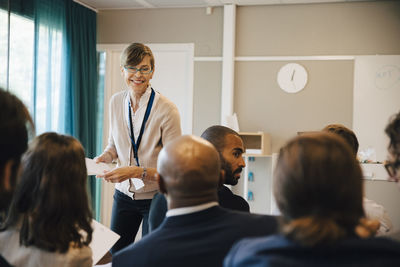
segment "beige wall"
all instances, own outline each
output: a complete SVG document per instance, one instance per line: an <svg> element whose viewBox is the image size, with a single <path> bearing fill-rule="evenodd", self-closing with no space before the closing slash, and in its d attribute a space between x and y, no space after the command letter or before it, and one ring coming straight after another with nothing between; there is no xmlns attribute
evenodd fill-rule
<svg viewBox="0 0 400 267"><path fill-rule="evenodd" d="M400 54L400 2L394 1L367 2L237 7L236 56L291 56ZM298 131L315 130L321 129L326 124L336 122L352 127L353 93L353 61L300 61L308 71L309 79L306 89L296 94L287 94L280 90L276 82L276 76L279 69L285 62L236 62L235 67L234 111L238 113L240 127L242 131L265 131L271 134L274 153L289 138ZM223 8L214 8L212 15L205 15L205 8L191 8L189 9L158 9L99 11L98 16L98 43L127 43L135 41L149 43L195 43L195 56L222 56ZM219 122L221 93L221 62L196 62L194 77L194 133L198 135L208 126ZM400 201L400 193L392 188L393 184L386 182L366 182L366 195L386 206L396 226L400 228L400 214L396 211Z"/></svg>
<svg viewBox="0 0 400 267"><path fill-rule="evenodd" d="M271 134L272 152L278 152L280 147L290 138L294 136L300 131L309 131L320 130L326 125L333 122L339 122L349 127L352 127L352 107L353 97L352 93L353 75L353 61L299 61L307 69L309 78L306 88L297 94L289 94L280 89L277 83L276 78L278 71L286 62L240 62L236 64L235 93L235 111L237 112L241 130L250 131L263 131Z"/></svg>
<svg viewBox="0 0 400 267"><path fill-rule="evenodd" d="M351 55L400 54L400 33L399 29L400 21L400 3L393 1L379 1L377 2L364 2L296 5L255 6L239 7L237 11L237 56L255 56L266 55L271 56L275 55L279 56L288 55L292 56L307 55Z"/></svg>
<svg viewBox="0 0 400 267"><path fill-rule="evenodd" d="M98 43L129 43L133 42L154 43L195 43L195 56L220 56L222 52L222 38L223 8L214 8L212 15L206 15L205 9L201 8L160 9L122 10L99 11L98 15Z"/></svg>
<svg viewBox="0 0 400 267"><path fill-rule="evenodd" d="M207 128L212 125L220 124L220 114L221 92L222 62L195 62L194 75L195 79L194 88L194 108L193 113L194 117L193 133L199 135Z"/></svg>
<svg viewBox="0 0 400 267"><path fill-rule="evenodd" d="M238 7L237 12L237 29L236 56L288 56L400 54L400 3L382 1L378 2L289 5ZM234 111L238 113L240 128L245 131L254 131L259 130L271 133L274 153L290 137L300 131L321 129L325 124L336 122L352 127L353 91L353 61L304 61L300 62L308 70L309 80L304 90L296 94L286 94L278 86L276 79L279 68L289 62L236 62Z"/></svg>

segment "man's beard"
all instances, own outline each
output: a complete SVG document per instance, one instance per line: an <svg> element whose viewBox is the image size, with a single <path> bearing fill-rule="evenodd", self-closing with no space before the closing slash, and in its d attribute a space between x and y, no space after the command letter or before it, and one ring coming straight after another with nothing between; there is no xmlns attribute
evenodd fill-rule
<svg viewBox="0 0 400 267"><path fill-rule="evenodd" d="M232 168L231 164L230 164L222 158L222 168L225 172L225 177L224 184L233 185L239 184L238 183L238 178L235 178L235 174L239 174L242 172L242 168L240 167L233 171Z"/></svg>

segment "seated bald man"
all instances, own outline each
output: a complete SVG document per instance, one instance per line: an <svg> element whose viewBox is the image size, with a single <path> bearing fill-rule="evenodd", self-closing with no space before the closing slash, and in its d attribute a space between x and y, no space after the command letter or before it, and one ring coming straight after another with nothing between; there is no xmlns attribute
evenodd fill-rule
<svg viewBox="0 0 400 267"><path fill-rule="evenodd" d="M212 144L201 138L187 135L178 138L166 145L159 154L157 167L158 171L157 178L159 183L160 191L167 196L168 208L166 218L159 228L148 235L138 242L133 244L122 250L113 256L113 267L124 266L144 266L148 267L155 266L202 266L222 266L224 256L235 242L245 237L263 236L275 233L277 229L277 222L274 216L252 214L225 209L219 206L217 191L222 178L221 171L221 163L218 152Z"/></svg>
<svg viewBox="0 0 400 267"><path fill-rule="evenodd" d="M208 128L202 133L201 137L213 144L219 154L221 162L221 167L224 171L224 178L218 189L218 199L219 205L225 208L240 211L249 212L250 210L249 205L245 199L238 195L235 195L225 184L233 186L237 184L241 173L245 165L242 155L244 152L244 147L243 142L239 134L235 131L227 127L219 125L215 125ZM156 229L164 220L167 209L167 202L163 194L157 193L153 198L150 208L148 221L150 232Z"/></svg>

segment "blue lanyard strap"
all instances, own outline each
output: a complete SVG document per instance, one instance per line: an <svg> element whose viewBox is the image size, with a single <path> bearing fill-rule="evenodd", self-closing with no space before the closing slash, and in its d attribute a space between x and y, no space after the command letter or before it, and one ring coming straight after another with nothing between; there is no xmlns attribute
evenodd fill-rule
<svg viewBox="0 0 400 267"><path fill-rule="evenodd" d="M129 115L130 131L131 134L130 137L133 148L134 156L136 160L137 166L140 166L139 162L138 151L141 141L142 137L145 127L145 125L149 117L152 107L155 95L155 92L153 88L151 88L151 93L147 106L146 110L141 127L137 142L135 144L135 139L133 130L133 126L131 112L131 104L129 99L128 108Z"/></svg>

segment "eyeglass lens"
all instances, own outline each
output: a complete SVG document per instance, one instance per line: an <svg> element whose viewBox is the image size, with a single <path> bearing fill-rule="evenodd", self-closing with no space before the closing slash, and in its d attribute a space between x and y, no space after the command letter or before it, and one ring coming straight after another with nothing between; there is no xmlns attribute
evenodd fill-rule
<svg viewBox="0 0 400 267"><path fill-rule="evenodd" d="M128 72L133 73L135 73L139 72L143 74L148 74L152 71L151 68L148 67L138 68L126 66L124 67Z"/></svg>

